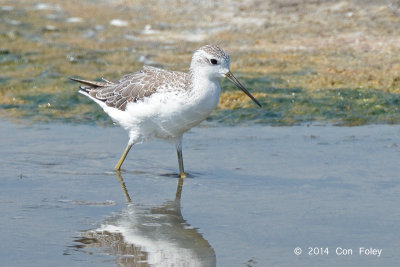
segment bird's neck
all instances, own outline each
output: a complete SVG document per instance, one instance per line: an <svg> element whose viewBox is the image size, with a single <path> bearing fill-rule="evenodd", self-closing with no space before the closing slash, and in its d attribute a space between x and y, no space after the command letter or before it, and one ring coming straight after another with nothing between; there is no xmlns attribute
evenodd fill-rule
<svg viewBox="0 0 400 267"><path fill-rule="evenodd" d="M200 69L192 70L192 68L189 72L189 79L190 87L189 85L190 90L189 94L192 96L191 99L198 103L202 103L207 110L213 110L217 105L219 100L220 94L220 88L219 79L215 77L211 77L208 73Z"/></svg>
<svg viewBox="0 0 400 267"><path fill-rule="evenodd" d="M212 86L219 85L219 78L211 75L210 74L208 70L200 68L190 68L189 71L188 81L190 84L190 88L193 88L194 90L198 90L207 89L203 87Z"/></svg>

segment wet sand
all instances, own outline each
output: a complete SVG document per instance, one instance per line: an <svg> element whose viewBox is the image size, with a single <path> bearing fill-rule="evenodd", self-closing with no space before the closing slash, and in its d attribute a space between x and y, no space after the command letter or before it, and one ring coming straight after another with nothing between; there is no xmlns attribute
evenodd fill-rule
<svg viewBox="0 0 400 267"><path fill-rule="evenodd" d="M0 182L0 218L3 240L0 244L0 253L3 266L108 266L116 264L128 266L139 260L144 267L148 263L167 262L199 262L206 266L256 266L277 265L281 266L340 265L363 266L394 266L400 261L399 250L400 243L398 201L400 191L399 174L399 126L374 125L358 127L309 126L281 127L259 126L237 127L213 127L206 124L194 129L184 137L184 152L185 166L191 176L183 181L180 201L176 196L179 180L175 176L178 167L173 145L156 141L136 146L129 154L120 178L111 169L121 154L127 140L126 133L117 127L105 127L64 124L16 124L0 121L0 167L2 171ZM380 257L357 255L360 247L383 249ZM329 247L329 256L308 256L308 247ZM353 256L336 256L336 247L353 248ZM132 202L128 203L119 178L123 180ZM297 247L303 248L303 254L297 257L292 251Z"/></svg>

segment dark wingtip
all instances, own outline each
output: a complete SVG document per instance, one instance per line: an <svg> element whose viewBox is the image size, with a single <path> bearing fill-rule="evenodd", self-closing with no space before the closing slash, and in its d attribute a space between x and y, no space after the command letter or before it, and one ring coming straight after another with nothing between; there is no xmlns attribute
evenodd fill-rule
<svg viewBox="0 0 400 267"><path fill-rule="evenodd" d="M79 87L79 92L83 92L88 93L88 88L81 85ZM68 77L68 79L73 81L81 83L83 81L80 79L72 77Z"/></svg>
<svg viewBox="0 0 400 267"><path fill-rule="evenodd" d="M68 77L68 79L73 81L78 82L80 81L80 79L72 77Z"/></svg>

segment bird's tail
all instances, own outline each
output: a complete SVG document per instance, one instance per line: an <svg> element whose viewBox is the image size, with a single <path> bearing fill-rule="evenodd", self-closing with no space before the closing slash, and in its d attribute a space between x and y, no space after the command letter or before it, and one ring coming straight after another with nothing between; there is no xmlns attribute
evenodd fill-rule
<svg viewBox="0 0 400 267"><path fill-rule="evenodd" d="M90 91L90 89L96 89L101 87L105 87L109 85L113 85L114 83L107 80L103 79L104 82L95 81L91 81L75 78L70 77L69 79L80 83L85 85L87 86L80 86L80 90L81 90L86 93Z"/></svg>

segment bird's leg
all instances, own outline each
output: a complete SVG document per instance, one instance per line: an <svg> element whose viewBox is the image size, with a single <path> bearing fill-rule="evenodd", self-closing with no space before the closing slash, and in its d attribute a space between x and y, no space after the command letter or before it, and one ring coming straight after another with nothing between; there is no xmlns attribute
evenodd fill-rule
<svg viewBox="0 0 400 267"><path fill-rule="evenodd" d="M176 196L175 200L178 201L179 204L180 202L182 191L183 183L184 179L183 177L180 177L178 183L176 192Z"/></svg>
<svg viewBox="0 0 400 267"><path fill-rule="evenodd" d="M131 202L131 198L130 197L124 181L121 175L121 173L118 169L118 171L116 171L117 177L119 180L127 202Z"/></svg>
<svg viewBox="0 0 400 267"><path fill-rule="evenodd" d="M117 171L120 171L121 166L123 163L129 151L133 145L134 144L129 142L122 155L120 159L114 169Z"/></svg>
<svg viewBox="0 0 400 267"><path fill-rule="evenodd" d="M179 167L179 178L186 178L187 176L187 175L184 171L183 161L182 150L177 150L178 161Z"/></svg>
<svg viewBox="0 0 400 267"><path fill-rule="evenodd" d="M179 169L179 178L186 178L187 176L187 175L184 171L183 161L182 150L182 136L177 140L176 145L178 159Z"/></svg>

